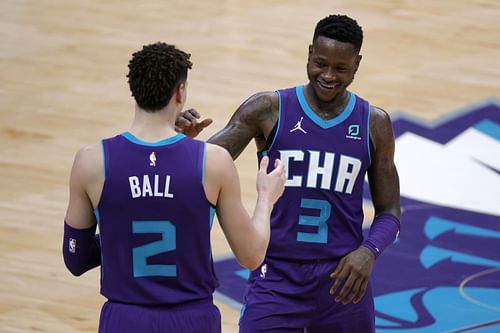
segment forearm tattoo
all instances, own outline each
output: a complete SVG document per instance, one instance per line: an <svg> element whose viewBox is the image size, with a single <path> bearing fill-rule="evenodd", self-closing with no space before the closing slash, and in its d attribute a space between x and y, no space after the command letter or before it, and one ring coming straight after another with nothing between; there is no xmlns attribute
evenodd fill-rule
<svg viewBox="0 0 500 333"><path fill-rule="evenodd" d="M209 139L208 142L221 146L228 150L232 157L236 159L246 147L253 138L265 141L266 137L272 129L277 119L278 113L278 99L275 93L261 93L251 97L241 105L224 128Z"/></svg>

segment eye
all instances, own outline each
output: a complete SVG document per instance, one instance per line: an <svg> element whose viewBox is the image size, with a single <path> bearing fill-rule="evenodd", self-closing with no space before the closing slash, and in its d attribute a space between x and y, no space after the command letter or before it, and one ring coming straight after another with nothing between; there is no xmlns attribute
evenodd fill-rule
<svg viewBox="0 0 500 333"><path fill-rule="evenodd" d="M314 62L316 66L320 68L323 68L327 65L323 62L319 61L316 61Z"/></svg>
<svg viewBox="0 0 500 333"><path fill-rule="evenodd" d="M341 73L343 73L349 70L347 67L337 67L337 71Z"/></svg>

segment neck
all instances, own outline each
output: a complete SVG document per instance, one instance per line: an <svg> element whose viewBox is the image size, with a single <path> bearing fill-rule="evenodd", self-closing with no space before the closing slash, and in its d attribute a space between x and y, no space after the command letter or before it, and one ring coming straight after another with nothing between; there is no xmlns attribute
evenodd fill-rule
<svg viewBox="0 0 500 333"><path fill-rule="evenodd" d="M155 142L177 134L175 130L175 122L177 114L176 110L166 107L153 113L145 111L136 105L134 119L130 129L130 131L133 135L142 140L148 142Z"/></svg>
<svg viewBox="0 0 500 333"><path fill-rule="evenodd" d="M332 118L336 116L341 113L348 101L348 96L347 90L344 89L343 91L338 93L332 100L326 102L319 99L314 90L308 83L305 87L305 96L310 105L317 114L323 117Z"/></svg>

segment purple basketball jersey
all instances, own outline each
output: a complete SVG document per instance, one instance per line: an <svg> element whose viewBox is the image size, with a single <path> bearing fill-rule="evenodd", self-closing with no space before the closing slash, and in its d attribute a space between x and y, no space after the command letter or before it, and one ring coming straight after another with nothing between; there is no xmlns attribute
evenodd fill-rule
<svg viewBox="0 0 500 333"><path fill-rule="evenodd" d="M364 179L370 163L369 132L369 104L349 91L349 100L344 110L336 117L330 120L321 119L309 106L304 95L303 86L278 91L280 105L278 123L273 140L268 149L259 153L259 158L266 153L273 160L279 157L284 163L287 171L284 195L275 204L271 219L271 242L266 256L287 260L310 260L339 258L360 246L363 239L362 231L363 213L362 206Z"/></svg>
<svg viewBox="0 0 500 333"><path fill-rule="evenodd" d="M128 132L102 141L104 161L105 182L96 214L98 220L101 239L102 260L101 273L101 293L111 301L147 305L169 305L212 298L212 293L218 285L213 268L210 240L210 230L215 210L206 197L203 184L205 144L180 134L156 143L144 143Z"/></svg>

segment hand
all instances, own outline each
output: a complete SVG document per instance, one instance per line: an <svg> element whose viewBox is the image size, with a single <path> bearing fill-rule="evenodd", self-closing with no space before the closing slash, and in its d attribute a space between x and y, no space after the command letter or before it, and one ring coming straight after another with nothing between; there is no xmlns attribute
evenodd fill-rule
<svg viewBox="0 0 500 333"><path fill-rule="evenodd" d="M261 161L259 170L257 176L257 190L259 197L264 196L269 199L272 204L276 202L283 193L284 189L285 177L285 173L284 166L281 160L277 159L275 160L274 165L275 168L269 173L267 173L267 169L269 162L269 156L264 156Z"/></svg>
<svg viewBox="0 0 500 333"><path fill-rule="evenodd" d="M200 115L195 109L190 109L180 113L177 118L175 124L175 130L188 136L194 138L206 127L210 125L214 121L210 118L207 118L199 122Z"/></svg>
<svg viewBox="0 0 500 333"><path fill-rule="evenodd" d="M335 270L330 276L331 277L336 279L330 291L331 296L335 294L339 287L343 284L343 287L335 298L335 302L343 301L343 304L349 304L352 300L356 305L365 294L367 288L375 259L374 254L368 249L360 245L360 247L348 254L340 260L339 264Z"/></svg>

